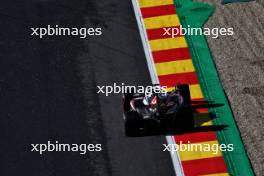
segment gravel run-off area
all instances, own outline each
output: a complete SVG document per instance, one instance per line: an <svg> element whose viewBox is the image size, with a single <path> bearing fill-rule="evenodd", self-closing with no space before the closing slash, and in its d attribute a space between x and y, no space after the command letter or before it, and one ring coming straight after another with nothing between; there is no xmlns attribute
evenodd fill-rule
<svg viewBox="0 0 264 176"><path fill-rule="evenodd" d="M218 72L224 88L229 100L246 149L254 170L257 176L262 176L264 172L264 89L264 0L259 0L242 3L237 3L222 5L219 0L200 0L200 2L206 2L216 6L215 12L205 25L204 27L214 28L215 27L221 28L222 27L234 27L234 36L220 36L215 39L209 36L207 36L208 43L212 53Z"/></svg>

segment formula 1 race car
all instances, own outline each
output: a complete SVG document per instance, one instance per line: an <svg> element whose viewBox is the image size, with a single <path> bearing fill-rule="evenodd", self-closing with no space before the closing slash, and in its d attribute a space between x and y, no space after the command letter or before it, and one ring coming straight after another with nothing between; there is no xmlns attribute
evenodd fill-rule
<svg viewBox="0 0 264 176"><path fill-rule="evenodd" d="M147 124L151 124L155 123L158 126L164 124L169 124L173 128L179 128L190 129L194 127L193 113L191 105L191 101L189 87L188 85L177 85L173 91L164 93L154 93L150 95L131 93L127 93L123 94L124 122L125 120L125 132L127 136L136 136L140 135L147 130Z"/></svg>

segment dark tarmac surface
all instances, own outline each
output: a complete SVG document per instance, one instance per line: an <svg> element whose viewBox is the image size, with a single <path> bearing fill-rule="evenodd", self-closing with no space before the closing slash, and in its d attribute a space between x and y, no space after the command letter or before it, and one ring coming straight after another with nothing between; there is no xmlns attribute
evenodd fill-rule
<svg viewBox="0 0 264 176"><path fill-rule="evenodd" d="M82 0L77 2L57 0L38 0L33 1L12 1L0 2L0 108L1 116L0 120L1 138L1 176L29 175L36 176L80 176L84 175L95 176L159 176L164 175L169 176L174 175L171 159L168 153L162 152L162 145L165 141L165 136L160 136L133 138L128 138L124 136L121 95L112 95L108 97L96 94L96 85L111 85L115 82L130 85L146 85L150 83L142 47L130 1L110 0L106 2L102 0L92 1ZM103 27L103 36L80 39L76 37L51 37L40 39L30 36L30 28L56 24L67 27ZM30 152L32 143L45 143L49 140L72 144L77 143L102 143L103 152L92 152L82 155L76 152L50 152L41 156L35 152Z"/></svg>

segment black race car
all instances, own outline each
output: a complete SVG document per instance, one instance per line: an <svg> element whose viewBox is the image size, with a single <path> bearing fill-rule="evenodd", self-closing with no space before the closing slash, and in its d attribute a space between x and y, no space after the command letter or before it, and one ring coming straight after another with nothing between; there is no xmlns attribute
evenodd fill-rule
<svg viewBox="0 0 264 176"><path fill-rule="evenodd" d="M193 112L191 105L191 101L189 87L188 85L177 85L174 90L165 94L163 93L158 94L154 93L148 96L144 94L127 93L123 95L124 120L125 122L125 132L127 136L136 136L142 134L148 128L147 124L156 124L157 127L163 124L166 124L170 126L174 129L190 129L194 127Z"/></svg>

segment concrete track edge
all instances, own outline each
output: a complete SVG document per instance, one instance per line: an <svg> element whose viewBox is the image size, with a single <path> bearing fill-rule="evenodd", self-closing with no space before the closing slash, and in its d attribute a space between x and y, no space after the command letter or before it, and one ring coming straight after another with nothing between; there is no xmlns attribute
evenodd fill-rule
<svg viewBox="0 0 264 176"><path fill-rule="evenodd" d="M150 74L152 82L152 84L159 84L159 79L158 79L156 70L150 47L148 42L148 38L146 33L146 29L142 19L143 19L142 16L139 5L137 0L131 0L132 2L133 7L139 30L146 58L148 67ZM175 153L170 152L172 161L176 176L184 176L184 174L179 156L178 152L173 152ZM176 144L173 136L166 136L166 140L168 144Z"/></svg>

